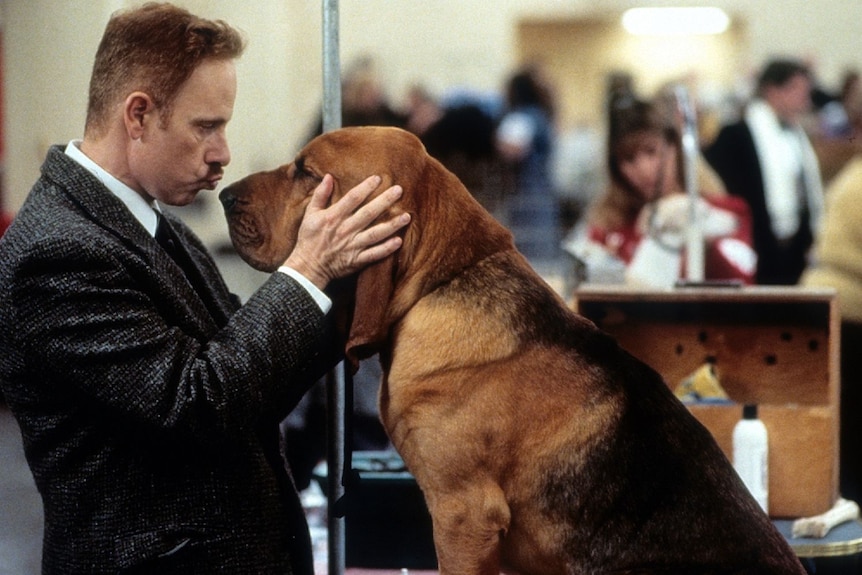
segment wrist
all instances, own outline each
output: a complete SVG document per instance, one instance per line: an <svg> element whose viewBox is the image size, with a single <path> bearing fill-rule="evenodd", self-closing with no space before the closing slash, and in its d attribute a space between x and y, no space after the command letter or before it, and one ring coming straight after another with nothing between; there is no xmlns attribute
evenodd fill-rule
<svg viewBox="0 0 862 575"><path fill-rule="evenodd" d="M292 269L304 277L316 287L322 291L326 288L329 282L329 278L318 269L310 264L300 257L296 257L292 254L282 265Z"/></svg>

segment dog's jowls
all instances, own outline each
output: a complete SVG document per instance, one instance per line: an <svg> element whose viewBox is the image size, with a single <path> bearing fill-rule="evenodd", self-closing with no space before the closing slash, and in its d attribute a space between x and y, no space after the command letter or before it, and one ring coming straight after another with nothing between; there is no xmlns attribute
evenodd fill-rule
<svg viewBox="0 0 862 575"><path fill-rule="evenodd" d="M380 392L380 415L390 437L423 491L432 519L440 573L497 575L503 569L528 574L645 573L677 574L804 573L792 550L749 495L711 436L673 395L657 373L619 347L615 341L571 310L535 273L513 246L511 235L478 204L455 176L427 154L416 137L395 128L343 129L320 136L305 147L294 162L272 171L250 175L222 192L233 244L246 261L258 269L274 270L291 252L310 193L326 172L335 176L334 200L372 173L384 177L380 190L395 182L406 190L396 209L412 213L401 250L357 275L353 291L333 295L335 304L345 305L346 355L352 362L379 352L384 371Z"/></svg>

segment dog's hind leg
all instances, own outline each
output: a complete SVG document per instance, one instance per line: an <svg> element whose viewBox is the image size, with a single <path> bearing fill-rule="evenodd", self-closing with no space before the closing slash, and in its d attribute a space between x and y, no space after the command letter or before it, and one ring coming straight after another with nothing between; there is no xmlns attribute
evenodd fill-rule
<svg viewBox="0 0 862 575"><path fill-rule="evenodd" d="M501 540L509 529L510 511L503 493L499 486L491 481L472 485L467 490L433 494L428 497L428 504L433 522L433 531L440 575L500 575Z"/></svg>

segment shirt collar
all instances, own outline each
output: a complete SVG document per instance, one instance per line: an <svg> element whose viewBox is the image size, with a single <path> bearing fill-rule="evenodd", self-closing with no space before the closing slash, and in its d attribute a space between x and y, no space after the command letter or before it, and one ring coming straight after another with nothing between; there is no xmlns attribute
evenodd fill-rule
<svg viewBox="0 0 862 575"><path fill-rule="evenodd" d="M80 150L81 140L71 140L65 149L65 153L92 174L100 181L130 210L132 214L151 235L155 236L157 221L157 216L154 210L161 211L160 207L156 201L149 202L128 186L109 173L87 156Z"/></svg>

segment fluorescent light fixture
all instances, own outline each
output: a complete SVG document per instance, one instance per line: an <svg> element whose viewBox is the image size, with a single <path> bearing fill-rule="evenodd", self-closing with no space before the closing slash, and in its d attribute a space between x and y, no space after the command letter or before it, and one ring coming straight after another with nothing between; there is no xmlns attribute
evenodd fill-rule
<svg viewBox="0 0 862 575"><path fill-rule="evenodd" d="M625 29L630 33L638 35L695 35L718 34L723 33L728 28L730 20L726 13L719 8L713 7L646 7L629 9L622 15L622 23Z"/></svg>

